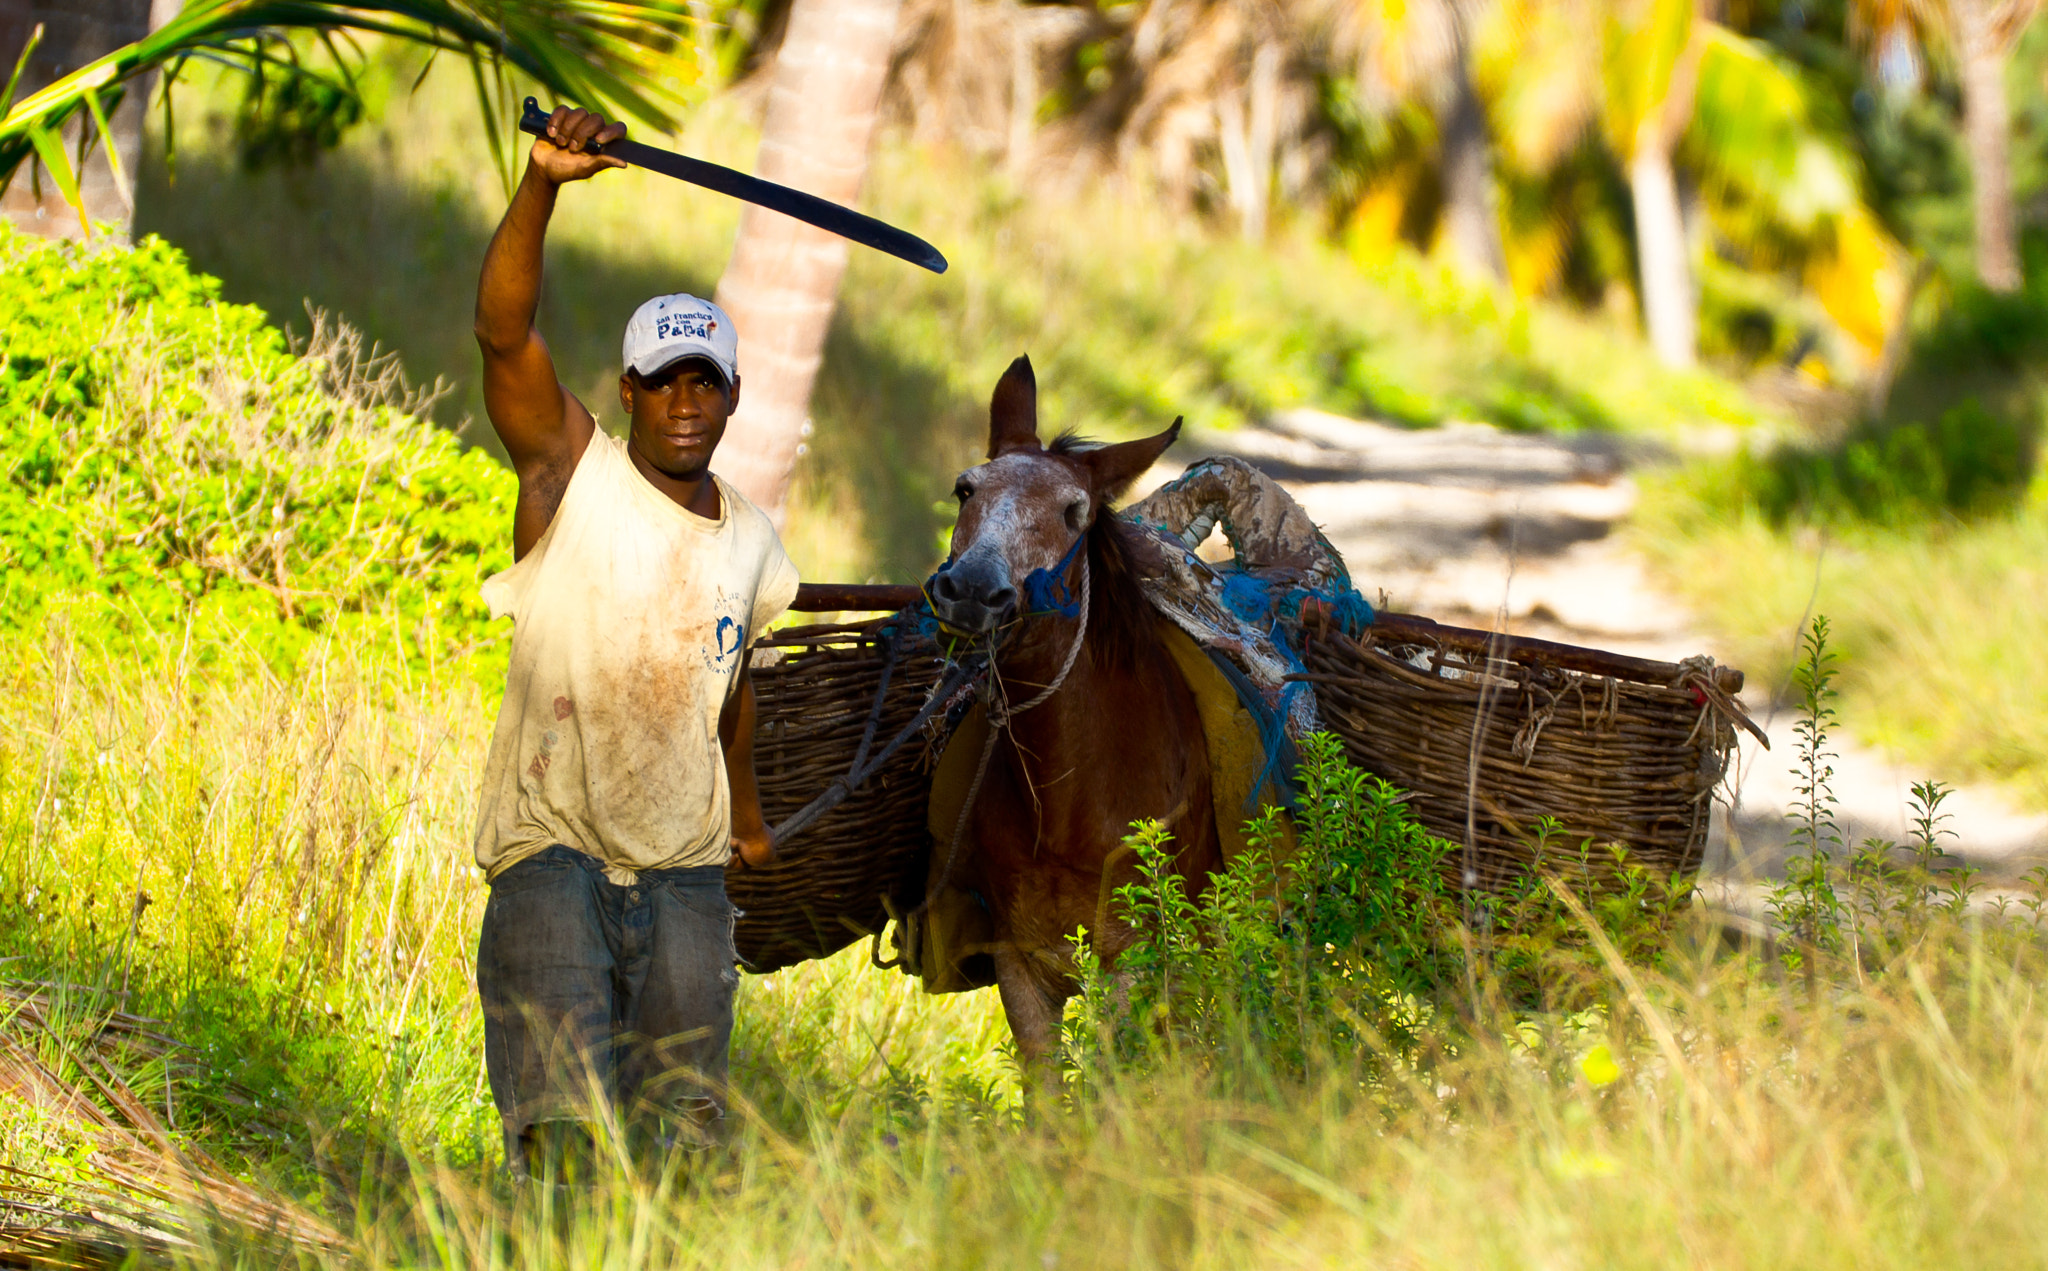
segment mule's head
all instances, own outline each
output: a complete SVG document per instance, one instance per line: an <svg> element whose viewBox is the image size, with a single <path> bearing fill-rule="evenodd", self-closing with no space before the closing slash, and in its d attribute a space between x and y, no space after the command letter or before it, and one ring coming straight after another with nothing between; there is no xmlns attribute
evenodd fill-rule
<svg viewBox="0 0 2048 1271"><path fill-rule="evenodd" d="M1180 432L1180 420L1157 436L1115 445L1095 446L1064 435L1047 448L1038 441L1035 377L1027 357L1018 357L1003 375L992 397L988 460L960 474L954 492L961 505L947 562L931 580L927 590L936 616L950 628L988 635L1026 612L1025 582L1036 571L1066 569L1065 581L1072 585L1078 552L1073 550L1109 505L1165 451Z"/></svg>

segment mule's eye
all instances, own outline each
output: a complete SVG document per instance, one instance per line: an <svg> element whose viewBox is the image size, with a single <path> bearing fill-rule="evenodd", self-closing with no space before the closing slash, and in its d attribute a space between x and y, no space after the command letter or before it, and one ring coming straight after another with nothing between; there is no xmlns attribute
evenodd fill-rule
<svg viewBox="0 0 2048 1271"><path fill-rule="evenodd" d="M963 503L969 499L974 493L972 485L964 479L957 481L953 493L956 500Z"/></svg>
<svg viewBox="0 0 2048 1271"><path fill-rule="evenodd" d="M1069 529L1078 533L1082 528L1088 505L1086 500L1077 500L1069 505L1065 511L1065 518Z"/></svg>

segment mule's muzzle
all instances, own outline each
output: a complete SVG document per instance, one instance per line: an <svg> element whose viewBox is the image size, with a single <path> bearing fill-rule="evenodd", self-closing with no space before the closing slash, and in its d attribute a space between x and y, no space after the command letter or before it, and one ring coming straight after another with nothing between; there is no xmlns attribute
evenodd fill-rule
<svg viewBox="0 0 2048 1271"><path fill-rule="evenodd" d="M934 613L941 623L957 631L978 635L990 634L1012 621L1017 615L1019 595L1002 570L990 562L961 558L932 576L927 591Z"/></svg>

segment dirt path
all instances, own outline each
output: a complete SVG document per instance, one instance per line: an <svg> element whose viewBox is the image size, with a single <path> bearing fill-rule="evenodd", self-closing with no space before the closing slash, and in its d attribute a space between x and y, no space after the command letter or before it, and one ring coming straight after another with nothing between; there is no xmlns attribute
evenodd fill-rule
<svg viewBox="0 0 2048 1271"><path fill-rule="evenodd" d="M1554 437L1508 434L1479 423L1412 431L1302 410L1233 433L1194 435L1176 449L1161 479L1201 454L1240 454L1283 482L1324 529L1368 598L1383 590L1391 606L1460 625L1489 628L1504 617L1510 631L1672 661L1698 653L1724 656L1688 611L1654 584L1640 559L1611 532L1630 515L1638 497L1626 443L1610 437ZM1797 796L1789 766L1796 751L1792 713L1771 701L1785 686L1752 681L1742 702L1773 739L1769 754L1744 736L1730 808L1717 807L1707 869L1732 883L1770 871L1786 853L1788 811ZM2048 815L2022 812L1992 788L1966 787L1947 802L1955 849L1993 876L2010 876L2048 858ZM1910 784L1925 774L1841 736L1834 785L1850 840L1907 837Z"/></svg>

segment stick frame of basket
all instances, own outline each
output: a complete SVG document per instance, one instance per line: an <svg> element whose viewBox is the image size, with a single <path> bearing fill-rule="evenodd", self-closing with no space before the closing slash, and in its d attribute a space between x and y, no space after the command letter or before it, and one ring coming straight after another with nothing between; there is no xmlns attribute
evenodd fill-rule
<svg viewBox="0 0 2048 1271"><path fill-rule="evenodd" d="M1692 667L1540 639L1450 626L1416 614L1381 611L1376 613L1370 630L1374 638L1387 642L1431 643L1508 661L1543 664L1583 673L1648 682L1673 683L1698 671ZM917 586L820 583L802 583L791 609L801 612L881 612L898 610L917 603L922 596ZM1744 688L1745 676L1740 669L1715 666L1710 677L1700 676L1708 696L1721 695L1716 703L1768 747L1768 738L1728 700Z"/></svg>
<svg viewBox="0 0 2048 1271"><path fill-rule="evenodd" d="M1448 626L1414 614L1377 612L1369 634L1376 642L1432 644L1500 660L1546 665L1582 673L1676 686L1687 680L1724 715L1755 737L1766 750L1770 749L1769 737L1732 699L1744 687L1745 673L1735 667L1703 667L1692 662L1669 663L1540 639ZM1314 678L1296 675L1288 680Z"/></svg>

